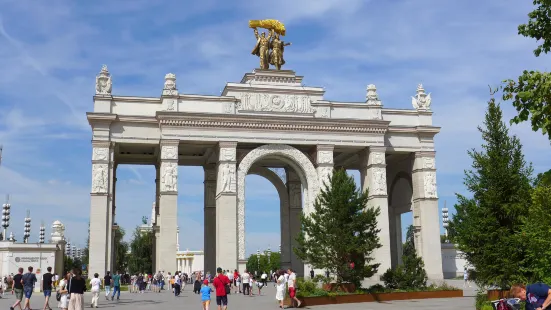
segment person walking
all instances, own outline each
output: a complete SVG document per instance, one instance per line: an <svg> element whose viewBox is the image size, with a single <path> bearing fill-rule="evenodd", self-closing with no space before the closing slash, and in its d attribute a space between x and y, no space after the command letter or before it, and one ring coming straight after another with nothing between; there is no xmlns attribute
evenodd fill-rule
<svg viewBox="0 0 551 310"><path fill-rule="evenodd" d="M116 272L113 276L112 283L113 281L113 293L111 297L112 302L113 301L116 294L117 294L117 300L121 299L120 298L120 288L121 278L120 273L121 272L117 271Z"/></svg>
<svg viewBox="0 0 551 310"><path fill-rule="evenodd" d="M23 289L22 278L24 269L20 267L18 270L18 274L16 274L13 278L12 290L12 294L15 293L16 302L10 307L10 310L14 310L18 306L20 310L21 308L22 310L21 303L23 299Z"/></svg>
<svg viewBox="0 0 551 310"><path fill-rule="evenodd" d="M242 282L243 286L243 290L242 290L244 295L250 295L250 279L251 275L248 272L248 270L245 270L241 277Z"/></svg>
<svg viewBox="0 0 551 310"><path fill-rule="evenodd" d="M289 275L287 284L290 298L291 300L291 306L294 307L295 301L298 309L301 305L301 301L296 297L296 286L295 288L296 282L296 275L294 271L290 268L286 271Z"/></svg>
<svg viewBox="0 0 551 310"><path fill-rule="evenodd" d="M205 310L209 310L211 297L211 292L213 292L212 288L210 287L209 286L208 280L205 280L204 279L202 288L200 290L201 297L202 303L202 309Z"/></svg>
<svg viewBox="0 0 551 310"><path fill-rule="evenodd" d="M68 289L69 297L68 310L82 310L84 307L84 292L86 289L86 284L85 280L82 276L82 272L79 268L74 268L72 273L73 275L69 280Z"/></svg>
<svg viewBox="0 0 551 310"><path fill-rule="evenodd" d="M468 274L469 272L467 268L465 268L464 271L464 288L468 287L467 286L467 284L470 288L471 286L469 282L469 278Z"/></svg>
<svg viewBox="0 0 551 310"><path fill-rule="evenodd" d="M106 300L109 300L111 286L112 278L110 274L110 271L107 271L105 276L104 277L103 285L105 290L105 296Z"/></svg>
<svg viewBox="0 0 551 310"><path fill-rule="evenodd" d="M277 281L276 296L276 300L278 300L279 304L279 308L284 308L285 287L285 279L283 271L279 271L277 275L278 275Z"/></svg>
<svg viewBox="0 0 551 310"><path fill-rule="evenodd" d="M68 283L70 279L70 273L68 273L58 281L58 293L60 294L60 298L58 302L58 308L62 309L63 310L67 310L68 308Z"/></svg>
<svg viewBox="0 0 551 310"><path fill-rule="evenodd" d="M178 272L175 272L174 279L174 293L175 297L178 297L180 295L181 283L181 278Z"/></svg>
<svg viewBox="0 0 551 310"><path fill-rule="evenodd" d="M30 301L34 287L35 283L37 282L37 278L33 272L33 268L34 267L30 266L28 268L28 272L22 276L23 289L26 300L23 308L26 309L31 309L30 305Z"/></svg>
<svg viewBox="0 0 551 310"><path fill-rule="evenodd" d="M100 291L101 280L99 278L99 274L95 272L94 277L91 281L91 290L92 296L91 307L93 308L97 308L99 299Z"/></svg>
<svg viewBox="0 0 551 310"><path fill-rule="evenodd" d="M47 273L45 273L42 277L42 288L45 299L43 310L51 310L50 306L49 305L49 300L51 296L53 280L53 276L51 272L52 271L52 267L47 267Z"/></svg>
<svg viewBox="0 0 551 310"><path fill-rule="evenodd" d="M223 274L222 268L218 267L217 270L217 276L213 280L213 285L215 288L216 292L217 310L227 310L228 300L227 295L230 290L230 282L228 277Z"/></svg>

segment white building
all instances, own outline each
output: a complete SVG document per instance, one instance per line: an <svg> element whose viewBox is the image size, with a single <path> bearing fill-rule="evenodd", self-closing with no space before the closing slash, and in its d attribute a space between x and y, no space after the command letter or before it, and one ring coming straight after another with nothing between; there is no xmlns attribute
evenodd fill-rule
<svg viewBox="0 0 551 310"><path fill-rule="evenodd" d="M192 251L186 250L184 251L176 251L176 262L177 270L190 275L194 272L204 272L204 251ZM171 272L175 272L170 270L169 270Z"/></svg>

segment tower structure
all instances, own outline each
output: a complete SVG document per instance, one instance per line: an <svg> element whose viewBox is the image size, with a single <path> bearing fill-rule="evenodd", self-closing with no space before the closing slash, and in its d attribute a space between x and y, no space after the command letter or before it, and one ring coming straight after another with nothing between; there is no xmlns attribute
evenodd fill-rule
<svg viewBox="0 0 551 310"><path fill-rule="evenodd" d="M30 211L28 209L27 211L27 216L25 219L24 236L24 243L28 243L30 237L31 225Z"/></svg>

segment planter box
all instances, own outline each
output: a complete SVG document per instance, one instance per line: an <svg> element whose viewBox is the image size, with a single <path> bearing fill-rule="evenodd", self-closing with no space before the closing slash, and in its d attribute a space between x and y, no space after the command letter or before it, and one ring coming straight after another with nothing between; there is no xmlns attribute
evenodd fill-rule
<svg viewBox="0 0 551 310"><path fill-rule="evenodd" d="M356 294L333 296L308 297L298 298L302 301L302 306L310 306L334 304L354 303L371 302L378 302L398 300L423 299L440 298L446 298L463 297L463 290L454 290L452 291L436 291L414 292L377 293L375 294Z"/></svg>
<svg viewBox="0 0 551 310"><path fill-rule="evenodd" d="M507 298L514 298L511 295L509 290L487 290L487 297L489 301L500 300L498 299Z"/></svg>
<svg viewBox="0 0 551 310"><path fill-rule="evenodd" d="M356 289L355 285L352 283L343 283L339 285L335 283L331 283L327 284L323 284L322 289L326 291L331 292L340 291L348 293L353 293L357 290Z"/></svg>

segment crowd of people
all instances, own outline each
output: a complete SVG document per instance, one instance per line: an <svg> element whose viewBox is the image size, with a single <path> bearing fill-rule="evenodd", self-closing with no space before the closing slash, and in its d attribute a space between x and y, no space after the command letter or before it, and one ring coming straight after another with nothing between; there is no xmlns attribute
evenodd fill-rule
<svg viewBox="0 0 551 310"><path fill-rule="evenodd" d="M255 275L245 270L241 275L236 269L232 272L218 268L215 277L208 273L194 272L190 275L176 270L173 274L160 271L154 274L140 273L133 275L122 274L118 271L112 274L108 271L103 277L96 273L87 279L82 275L82 271L77 268L61 276L52 273L52 268L48 267L47 272L41 275L41 290L44 296L43 310L51 310L51 297L53 292L57 303L57 308L67 310L80 310L84 308L84 292L89 291L92 296L90 306L97 309L102 289L105 293L105 299L109 301L120 300L121 285L128 283L128 292L144 294L146 291L158 293L164 290L170 290L177 298L189 283L193 286L193 292L200 295L202 305L205 310L209 309L211 298L211 293L215 293L218 310L226 309L228 302L228 297L232 292L250 296L258 295L262 295L262 289L268 285L268 281L273 281L276 288L276 298L279 303L280 309L284 307L283 302L287 291L292 301L293 305L300 306L300 302L296 297L296 274L290 269L277 271L270 274L264 273ZM10 289L16 300L10 309L30 310L30 301L38 281L32 267L28 267L27 273L20 267L17 274L4 277L0 288L3 294Z"/></svg>

